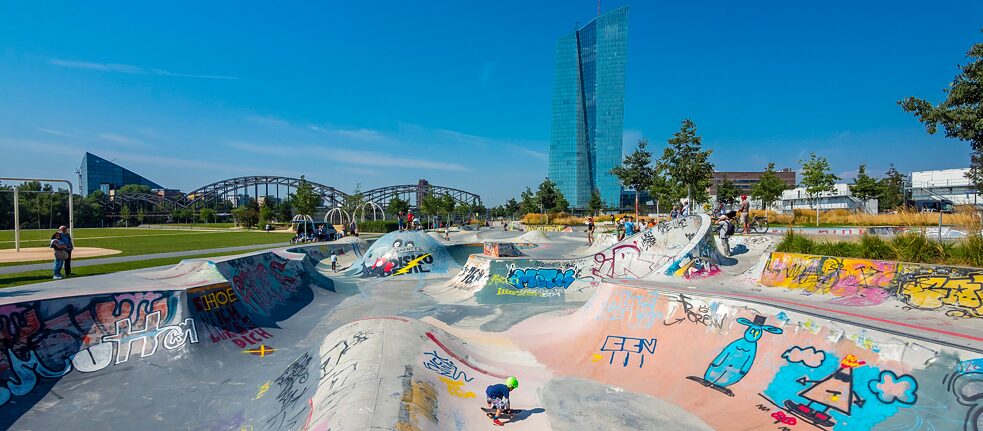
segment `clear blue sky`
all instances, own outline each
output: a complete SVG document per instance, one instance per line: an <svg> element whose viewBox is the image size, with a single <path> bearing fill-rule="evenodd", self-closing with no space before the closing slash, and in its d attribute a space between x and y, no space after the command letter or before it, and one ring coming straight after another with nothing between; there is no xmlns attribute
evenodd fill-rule
<svg viewBox="0 0 983 431"><path fill-rule="evenodd" d="M477 192L492 206L541 181L547 169L554 40L595 16L597 3L591 0L536 2L503 0L488 2L386 0L369 2L2 2L0 10L0 175L72 178L85 150L111 159L166 186L186 190L228 177L258 174L300 175L347 190L414 182L420 178ZM629 52L625 114L626 143L646 135L657 152L685 117L695 120L719 170L760 170L770 160L789 168L810 151L828 157L837 173L850 175L862 161L879 175L893 162L903 171L967 166L968 144L925 134L921 125L895 105L904 96L916 95L939 101L972 43L983 41L983 1L853 1L806 2L786 1L636 2L630 3ZM627 3L623 1L603 1L604 11Z"/></svg>

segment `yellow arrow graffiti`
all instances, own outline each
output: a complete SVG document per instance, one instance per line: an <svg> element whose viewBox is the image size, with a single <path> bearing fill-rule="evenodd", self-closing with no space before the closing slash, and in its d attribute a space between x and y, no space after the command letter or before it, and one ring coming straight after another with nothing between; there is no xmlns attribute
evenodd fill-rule
<svg viewBox="0 0 983 431"><path fill-rule="evenodd" d="M394 275L400 275L405 274L414 267L418 265L421 261L431 254L425 254L410 261L401 269L394 273Z"/></svg>

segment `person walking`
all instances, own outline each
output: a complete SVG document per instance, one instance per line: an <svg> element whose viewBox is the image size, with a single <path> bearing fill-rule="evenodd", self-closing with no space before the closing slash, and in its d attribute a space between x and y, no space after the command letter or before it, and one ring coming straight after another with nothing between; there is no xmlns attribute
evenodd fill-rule
<svg viewBox="0 0 983 431"><path fill-rule="evenodd" d="M587 237L589 246L593 245L594 239L595 225L593 217L588 217L587 222Z"/></svg>
<svg viewBox="0 0 983 431"><path fill-rule="evenodd" d="M333 272L337 272L337 261L338 261L336 252L332 251L330 256L331 268Z"/></svg>
<svg viewBox="0 0 983 431"><path fill-rule="evenodd" d="M746 235L750 234L750 228L748 220L750 203L749 202L746 195L742 195L739 210L740 215L739 218L743 233Z"/></svg>
<svg viewBox="0 0 983 431"><path fill-rule="evenodd" d="M63 277L61 273L65 260L68 256L66 249L66 247L62 241L62 236L60 232L55 232L52 236L49 245L49 247L53 249L54 253L54 258L53 279L62 279Z"/></svg>
<svg viewBox="0 0 983 431"><path fill-rule="evenodd" d="M729 243L729 238L734 234L735 228L726 215L722 215L718 217L719 232L719 236L723 249L724 254L729 257L731 256L731 249Z"/></svg>
<svg viewBox="0 0 983 431"><path fill-rule="evenodd" d="M66 226L63 225L59 227L58 231L61 235L61 241L64 246L65 244L65 250L67 254L64 265L64 274L66 277L74 275L71 270L72 252L74 248L73 242L71 237Z"/></svg>

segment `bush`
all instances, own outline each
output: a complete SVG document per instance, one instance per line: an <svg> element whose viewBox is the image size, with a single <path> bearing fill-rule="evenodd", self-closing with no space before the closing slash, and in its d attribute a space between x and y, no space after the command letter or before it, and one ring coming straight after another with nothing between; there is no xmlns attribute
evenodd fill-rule
<svg viewBox="0 0 983 431"><path fill-rule="evenodd" d="M811 239L790 229L783 235L782 240L776 245L776 252L794 253L813 254L815 242Z"/></svg>
<svg viewBox="0 0 983 431"><path fill-rule="evenodd" d="M961 246L957 252L960 256L961 260L970 265L976 267L983 267L983 236L976 234L970 236L961 242Z"/></svg>
<svg viewBox="0 0 983 431"><path fill-rule="evenodd" d="M890 242L890 247L894 253L895 260L910 262L932 263L941 262L944 258L944 250L939 242L928 239L923 233L917 232L907 232L905 233L896 235Z"/></svg>
<svg viewBox="0 0 983 431"><path fill-rule="evenodd" d="M812 249L814 254L829 256L852 257L857 257L856 248L854 244L848 242L823 240L814 244Z"/></svg>
<svg viewBox="0 0 983 431"><path fill-rule="evenodd" d="M386 233L398 230L398 221L382 220L377 220L375 221L366 221L358 222L357 225L360 233Z"/></svg>
<svg viewBox="0 0 983 431"><path fill-rule="evenodd" d="M887 241L878 236L864 233L860 238L857 244L857 256L871 259L886 260L894 259L894 253Z"/></svg>

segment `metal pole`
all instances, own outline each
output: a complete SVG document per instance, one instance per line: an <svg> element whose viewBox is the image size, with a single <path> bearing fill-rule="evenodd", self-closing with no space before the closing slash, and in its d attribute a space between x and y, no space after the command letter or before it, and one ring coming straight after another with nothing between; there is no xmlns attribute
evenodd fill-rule
<svg viewBox="0 0 983 431"><path fill-rule="evenodd" d="M19 240L20 242L20 231L19 208L18 187L14 186L14 213L15 235L15 252L20 252Z"/></svg>
<svg viewBox="0 0 983 431"><path fill-rule="evenodd" d="M74 242L74 238L73 229L74 225L73 220L74 222L73 208L74 210L73 199L74 195L72 183L68 181L69 191L69 234Z"/></svg>

